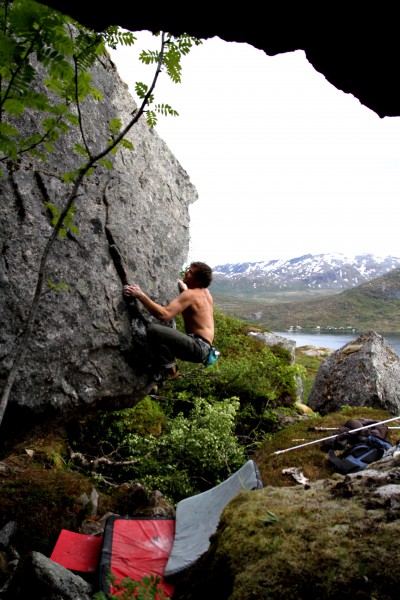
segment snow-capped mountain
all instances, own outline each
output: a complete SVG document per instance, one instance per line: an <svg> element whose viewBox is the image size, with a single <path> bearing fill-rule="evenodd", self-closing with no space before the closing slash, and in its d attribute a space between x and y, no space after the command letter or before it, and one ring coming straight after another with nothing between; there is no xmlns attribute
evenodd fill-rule
<svg viewBox="0 0 400 600"><path fill-rule="evenodd" d="M213 268L214 277L213 286L214 290L227 293L236 289L251 288L261 290L319 289L347 289L379 277L395 269L400 269L400 258L391 256L381 257L370 254L363 254L351 257L336 253L332 254L307 255L285 260L272 260L261 262L253 262L219 265Z"/></svg>

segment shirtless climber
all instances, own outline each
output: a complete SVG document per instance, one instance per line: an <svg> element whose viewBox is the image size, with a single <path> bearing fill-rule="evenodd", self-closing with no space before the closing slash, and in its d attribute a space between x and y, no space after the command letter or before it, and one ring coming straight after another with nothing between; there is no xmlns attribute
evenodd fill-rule
<svg viewBox="0 0 400 600"><path fill-rule="evenodd" d="M123 286L124 295L136 297L155 318L161 321L168 321L182 313L185 326L186 334L164 325L152 324L147 328L147 339L151 350L159 362L158 369L154 364L152 368L161 373L163 379L173 380L179 375L175 359L198 363L203 362L209 354L214 336L213 300L208 288L212 280L212 270L208 265L202 262L193 262L186 270L183 281L179 281L180 295L165 307L151 300L136 284Z"/></svg>

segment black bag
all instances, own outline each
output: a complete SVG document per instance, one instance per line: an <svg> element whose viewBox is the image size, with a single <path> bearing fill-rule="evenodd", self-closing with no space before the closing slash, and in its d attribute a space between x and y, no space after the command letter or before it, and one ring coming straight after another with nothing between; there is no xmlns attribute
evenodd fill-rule
<svg viewBox="0 0 400 600"><path fill-rule="evenodd" d="M347 448L338 456L334 449L329 450L328 457L334 468L338 472L344 474L352 473L360 471L364 469L370 464L382 458L392 446L390 442L374 435L368 435L362 443L357 443Z"/></svg>
<svg viewBox="0 0 400 600"><path fill-rule="evenodd" d="M367 439L370 435L386 440L389 430L388 425L374 420L361 418L359 419L350 419L340 426L337 431L336 436L323 442L320 447L322 451L328 452L330 450L343 450L349 445L353 446L359 444L365 443ZM360 431L353 432L353 430L368 426L370 427Z"/></svg>

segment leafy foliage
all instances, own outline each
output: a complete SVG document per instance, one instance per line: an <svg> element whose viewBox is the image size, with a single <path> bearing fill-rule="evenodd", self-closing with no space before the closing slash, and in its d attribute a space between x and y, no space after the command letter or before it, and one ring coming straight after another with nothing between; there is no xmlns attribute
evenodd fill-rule
<svg viewBox="0 0 400 600"><path fill-rule="evenodd" d="M181 61L182 57L188 54L193 46L201 45L202 41L187 34L183 34L177 38L168 33L163 47L162 68L165 69L170 79L175 83L180 83L182 71ZM146 112L147 123L150 127L154 127L157 123L157 113L166 116L178 116L178 112L172 108L169 104L160 103L151 108L150 107L154 102L154 96L150 94L148 102L149 107ZM139 59L143 64L150 65L159 64L160 60L160 52L152 50L143 50L140 55ZM141 82L135 83L135 90L139 98L143 99L148 92L148 86Z"/></svg>
<svg viewBox="0 0 400 600"><path fill-rule="evenodd" d="M105 594L101 591L96 593L93 597L93 600L129 600L136 598L139 600L162 600L167 597L164 592L160 584L161 580L159 577L153 574L143 576L142 580L133 580L127 576L119 581L118 581L116 576L110 573L108 578L112 589L112 594Z"/></svg>
<svg viewBox="0 0 400 600"><path fill-rule="evenodd" d="M77 122L72 109L76 100L83 101L89 94L100 100L100 94L91 84L91 77L87 71L93 64L97 56L105 50L104 37L97 33L87 30L60 13L32 0L1 0L0 5L0 119L3 124L14 117L21 117L26 110L32 110L43 114L42 124L34 135L24 138L15 126L11 129L3 127L0 134L0 160L11 158L15 160L20 153L29 152L45 159L47 154L52 151L53 145L60 135L68 130L71 124ZM45 69L46 76L42 85L43 72L38 65ZM49 95L46 89L54 93ZM44 149L39 151L40 145Z"/></svg>
<svg viewBox="0 0 400 600"><path fill-rule="evenodd" d="M122 30L117 26L109 26L106 31L102 34L104 42L109 46L115 49L118 44L123 45L129 46L133 45L137 38L135 36L131 31Z"/></svg>
<svg viewBox="0 0 400 600"><path fill-rule="evenodd" d="M58 232L58 236L62 239L66 237L69 231L70 232L78 236L79 236L80 232L77 226L73 224L73 221L76 210L75 204L72 204L66 214L62 221L62 225L60 227ZM46 202L45 205L47 209L51 212L52 216L52 223L55 227L60 219L61 211L57 206L50 202Z"/></svg>
<svg viewBox="0 0 400 600"><path fill-rule="evenodd" d="M243 321L226 315L216 307L214 312L216 333L214 343L222 356L213 366L206 369L202 366L194 366L184 362L178 366L183 376L175 381L173 388L167 391L167 397L172 398L182 391L191 391L202 397L211 398L238 397L240 404L240 418L236 431L245 445L257 443L266 433L275 431L277 422L276 409L283 407L291 408L296 400L298 380L306 377L306 371L301 365L292 364L289 352L281 349L268 347L261 341L247 334L254 329ZM177 318L177 327L183 330L183 321Z"/></svg>
<svg viewBox="0 0 400 600"><path fill-rule="evenodd" d="M216 345L222 356L211 368L182 362L179 367L183 376L162 388L162 396L147 397L132 408L112 413L101 413L80 423L80 434L75 435L74 447L94 461L97 456L111 458L114 464L99 462L96 474L104 480L120 483L127 481L138 481L151 489L158 489L173 502L209 489L224 480L241 466L260 444L279 428L277 411L291 411L296 398L296 382L299 374L304 374L305 370L292 364L288 355L279 350L274 351L248 335L248 324L228 317L215 309ZM182 327L182 322L178 319L177 327Z"/></svg>
<svg viewBox="0 0 400 600"><path fill-rule="evenodd" d="M101 465L98 472L105 476L121 483L127 480L139 481L151 489L158 489L173 501L195 494L219 483L242 465L245 459L245 454L234 434L237 412L239 404L236 398L213 402L198 398L192 399L186 415L182 412L171 419L163 412L159 403L148 398L132 408L100 415L100 420L88 419L82 423L81 439L87 453L89 443L95 455L110 456L120 464L117 468Z"/></svg>
<svg viewBox="0 0 400 600"><path fill-rule="evenodd" d="M115 25L100 33L90 31L66 16L40 3L29 0L1 0L0 5L0 162L9 158L16 160L20 154L28 152L46 161L60 135L68 131L71 125L78 126L79 120L76 111L76 103L82 103L89 95L99 102L103 95L93 85L89 70L100 55L105 53L107 45L115 48L117 44L133 45L137 38L130 32L121 30ZM185 35L185 41L168 36L168 48L163 61L158 51L143 52L140 59L147 64L157 63L161 58L167 73L173 81L180 81L181 66L180 60L190 47L201 42ZM23 137L15 122L15 118L22 116L27 109L43 115L41 124L34 134ZM152 127L157 121L156 113L174 116L178 113L167 104L157 104L147 115L148 122ZM154 94L145 97L149 87L139 82L137 86L138 95L150 106L154 101ZM91 156L87 147L85 152L82 145L76 145L75 150L86 157ZM70 183L79 175L79 169L64 179ZM121 123L117 129L110 124L111 136L120 133ZM133 146L126 139L120 142L126 148ZM109 163L103 165L110 169Z"/></svg>

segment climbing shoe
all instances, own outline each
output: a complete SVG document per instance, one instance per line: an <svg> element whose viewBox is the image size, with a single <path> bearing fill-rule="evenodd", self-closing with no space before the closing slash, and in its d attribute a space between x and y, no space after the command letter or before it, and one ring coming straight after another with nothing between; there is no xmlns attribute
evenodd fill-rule
<svg viewBox="0 0 400 600"><path fill-rule="evenodd" d="M172 365L174 366L164 368L163 370L163 374L165 378L165 380L169 381L173 381L174 380L180 376L180 374L176 365Z"/></svg>

